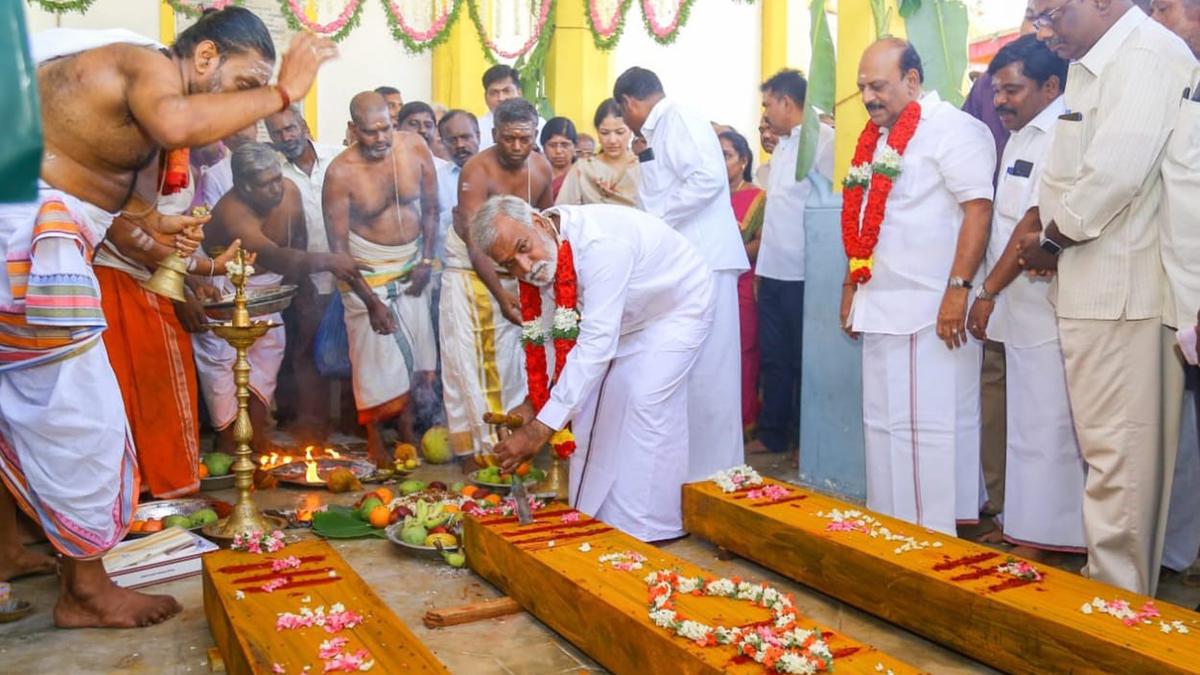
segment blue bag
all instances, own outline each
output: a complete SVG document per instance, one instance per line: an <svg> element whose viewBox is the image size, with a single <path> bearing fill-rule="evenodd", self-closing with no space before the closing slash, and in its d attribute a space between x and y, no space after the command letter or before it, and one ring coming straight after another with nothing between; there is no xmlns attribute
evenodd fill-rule
<svg viewBox="0 0 1200 675"><path fill-rule="evenodd" d="M342 294L335 291L318 326L315 338L314 351L315 366L319 374L324 377L350 379L352 372L349 354L348 335L345 327Z"/></svg>

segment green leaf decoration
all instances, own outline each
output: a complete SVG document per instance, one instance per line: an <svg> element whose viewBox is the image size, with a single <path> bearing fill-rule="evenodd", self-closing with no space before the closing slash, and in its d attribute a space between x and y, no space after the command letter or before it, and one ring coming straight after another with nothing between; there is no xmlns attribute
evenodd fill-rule
<svg viewBox="0 0 1200 675"><path fill-rule="evenodd" d="M804 181L813 167L819 138L820 123L819 118L822 113L832 114L836 100L836 53L825 10L826 0L814 0L810 3L811 25L810 35L812 56L810 63L808 88L806 94L804 123L801 129L796 170L796 181Z"/></svg>
<svg viewBox="0 0 1200 675"><path fill-rule="evenodd" d="M875 34L877 39L884 37L889 35L889 29L891 18L891 10L887 5L887 0L870 0L870 5L875 25Z"/></svg>
<svg viewBox="0 0 1200 675"><path fill-rule="evenodd" d="M899 0L898 5L899 14L902 18L907 19L922 6L922 0Z"/></svg>
<svg viewBox="0 0 1200 675"><path fill-rule="evenodd" d="M358 518L354 511L346 507L330 506L326 511L314 513L312 519L312 529L315 534L328 539L352 539L369 537L386 538L385 530L373 528L369 523Z"/></svg>
<svg viewBox="0 0 1200 675"><path fill-rule="evenodd" d="M968 11L962 0L924 0L906 21L907 37L921 56L925 72L925 90L937 90L942 99L957 107L961 106L965 99L963 88L968 62Z"/></svg>

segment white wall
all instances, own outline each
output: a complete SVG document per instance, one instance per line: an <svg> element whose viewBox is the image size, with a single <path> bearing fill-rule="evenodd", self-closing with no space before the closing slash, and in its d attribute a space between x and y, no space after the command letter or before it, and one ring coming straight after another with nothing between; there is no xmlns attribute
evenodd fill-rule
<svg viewBox="0 0 1200 675"><path fill-rule="evenodd" d="M61 15L61 27L94 29L125 28L155 40L159 40L159 3L146 0L97 0L86 14L68 13ZM30 33L56 27L56 15L42 10L22 0L17 0L25 7Z"/></svg>
<svg viewBox="0 0 1200 675"><path fill-rule="evenodd" d="M364 7L360 25L339 46L341 57L324 66L319 79L318 98L318 127L315 131L323 143L340 144L344 136L350 99L357 93L385 84L400 89L405 101L422 100L428 102L431 92L431 56L428 51L418 55L407 54L401 43L394 40L390 33L382 3L369 0ZM318 2L318 7L331 4L337 5L328 9L330 17L322 16L319 20L328 21L343 4L339 3ZM462 18L466 18L465 9Z"/></svg>

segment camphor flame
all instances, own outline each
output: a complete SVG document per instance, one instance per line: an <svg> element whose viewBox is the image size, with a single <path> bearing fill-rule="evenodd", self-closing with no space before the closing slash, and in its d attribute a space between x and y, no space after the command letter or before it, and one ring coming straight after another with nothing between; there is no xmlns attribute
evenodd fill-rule
<svg viewBox="0 0 1200 675"><path fill-rule="evenodd" d="M306 467L305 478L306 482L312 484L325 483L319 476L317 470L317 462L312 457L312 446L305 447L305 463Z"/></svg>

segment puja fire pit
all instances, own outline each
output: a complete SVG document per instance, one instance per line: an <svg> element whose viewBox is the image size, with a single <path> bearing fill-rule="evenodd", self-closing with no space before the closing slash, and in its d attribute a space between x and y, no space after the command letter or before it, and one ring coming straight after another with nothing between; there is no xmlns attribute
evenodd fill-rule
<svg viewBox="0 0 1200 675"><path fill-rule="evenodd" d="M304 447L303 456L273 453L259 457L260 469L268 472L279 481L304 487L325 487L329 473L338 468L346 468L362 481L376 472L374 464L363 458L345 456L331 448L318 449L313 446Z"/></svg>

